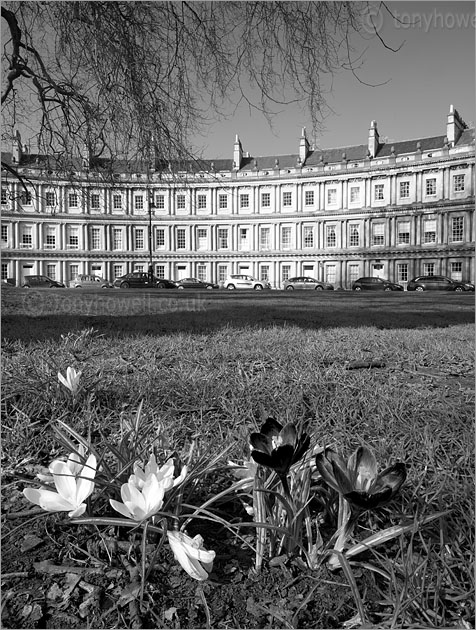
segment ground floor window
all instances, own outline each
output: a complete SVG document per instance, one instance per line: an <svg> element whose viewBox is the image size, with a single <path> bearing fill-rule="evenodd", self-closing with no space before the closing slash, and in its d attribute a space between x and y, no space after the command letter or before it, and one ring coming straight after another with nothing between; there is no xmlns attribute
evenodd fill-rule
<svg viewBox="0 0 476 630"><path fill-rule="evenodd" d="M334 284L336 281L336 266L334 265L326 265L325 272L326 278L325 276L325 281L329 283Z"/></svg>
<svg viewBox="0 0 476 630"><path fill-rule="evenodd" d="M269 265L261 265L260 268L260 280L263 281L269 281Z"/></svg>
<svg viewBox="0 0 476 630"><path fill-rule="evenodd" d="M289 279L291 267L290 265L282 265L281 272L281 276L282 282L283 282Z"/></svg>
<svg viewBox="0 0 476 630"><path fill-rule="evenodd" d="M8 276L8 263L1 263L1 280L7 280Z"/></svg>
<svg viewBox="0 0 476 630"><path fill-rule="evenodd" d="M46 269L46 275L50 278L54 280L56 280L56 265L54 264L47 264Z"/></svg>
<svg viewBox="0 0 476 630"><path fill-rule="evenodd" d="M435 264L433 263L424 263L423 266L423 271L425 276L434 275L435 273Z"/></svg>
<svg viewBox="0 0 476 630"><path fill-rule="evenodd" d="M462 262L452 262L451 265L451 278L456 281L461 281L463 280L462 275Z"/></svg>
<svg viewBox="0 0 476 630"><path fill-rule="evenodd" d="M123 275L123 265L121 264L116 264L114 265L113 266L113 279L115 279Z"/></svg>
<svg viewBox="0 0 476 630"><path fill-rule="evenodd" d="M70 274L70 278L68 279L73 280L79 273L79 265L77 264L70 264L69 269Z"/></svg>
<svg viewBox="0 0 476 630"><path fill-rule="evenodd" d="M144 272L145 270L145 265L143 264L135 264L134 267L134 271L137 272Z"/></svg>
<svg viewBox="0 0 476 630"><path fill-rule="evenodd" d="M348 266L349 276L349 280L351 283L357 280L360 274L359 273L359 265L357 264L352 264Z"/></svg>
<svg viewBox="0 0 476 630"><path fill-rule="evenodd" d="M165 277L165 266L163 265L156 265L156 274L157 278L162 279L166 278Z"/></svg>
<svg viewBox="0 0 476 630"><path fill-rule="evenodd" d="M397 264L397 282L407 282L408 280L408 264L406 263L400 263L402 264Z"/></svg>
<svg viewBox="0 0 476 630"><path fill-rule="evenodd" d="M197 278L202 281L206 281L206 265L200 264L198 265L197 266Z"/></svg>
<svg viewBox="0 0 476 630"><path fill-rule="evenodd" d="M218 282L224 282L226 278L228 269L226 265L218 265L217 273L218 277Z"/></svg>

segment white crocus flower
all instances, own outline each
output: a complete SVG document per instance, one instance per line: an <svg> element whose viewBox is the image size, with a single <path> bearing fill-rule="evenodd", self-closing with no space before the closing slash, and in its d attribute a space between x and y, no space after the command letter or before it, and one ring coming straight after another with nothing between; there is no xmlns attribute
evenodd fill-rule
<svg viewBox="0 0 476 630"><path fill-rule="evenodd" d="M86 454L86 450L85 446L81 443L79 443L77 451L71 453L68 458L66 462L69 469L74 476L79 476L83 467L82 461L84 461ZM51 484L55 483L52 475L53 471L52 468L58 460L54 460L49 466L49 470L50 474L37 473L36 477L44 483Z"/></svg>
<svg viewBox="0 0 476 630"><path fill-rule="evenodd" d="M168 531L167 534L170 546L176 559L187 573L193 578L200 581L206 580L213 567L213 562L216 555L214 551L208 551L203 548L203 539L199 534L192 538L184 533L176 531Z"/></svg>
<svg viewBox="0 0 476 630"><path fill-rule="evenodd" d="M44 488L25 488L22 493L31 502L38 505L43 509L50 512L63 511L68 511L68 515L72 518L80 516L85 512L86 508L85 500L92 494L94 487L93 479L96 473L96 458L92 453L83 466L80 462L77 454L73 452L67 462L56 460L51 463L49 469L57 492Z"/></svg>
<svg viewBox="0 0 476 630"><path fill-rule="evenodd" d="M174 462L172 457L163 465L159 469L155 456L152 452L146 465L143 469L138 461L134 463L134 472L129 478L129 482L135 485L138 489L142 489L146 480L150 475L154 475L166 491L180 484L185 479L187 472L187 466L183 467L179 476L174 479Z"/></svg>
<svg viewBox="0 0 476 630"><path fill-rule="evenodd" d="M127 518L140 522L154 515L162 508L165 491L164 484L159 482L156 475L150 473L140 487L135 482L130 480L121 486L121 496L123 503L110 499L110 503L113 508Z"/></svg>
<svg viewBox="0 0 476 630"><path fill-rule="evenodd" d="M64 386L70 390L73 395L76 394L79 388L79 380L82 373L81 371L77 371L72 366L67 368L66 378L58 371L58 379Z"/></svg>

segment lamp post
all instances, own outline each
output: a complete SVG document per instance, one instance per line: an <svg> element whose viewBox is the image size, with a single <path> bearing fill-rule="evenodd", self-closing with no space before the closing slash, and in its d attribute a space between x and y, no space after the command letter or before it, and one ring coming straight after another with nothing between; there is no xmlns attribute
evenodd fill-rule
<svg viewBox="0 0 476 630"><path fill-rule="evenodd" d="M153 281L153 265L152 261L153 242L152 219L152 210L155 206L154 199L154 193L149 188L148 195L148 217L149 221L148 230L148 240L149 262L148 270L149 282L152 287Z"/></svg>

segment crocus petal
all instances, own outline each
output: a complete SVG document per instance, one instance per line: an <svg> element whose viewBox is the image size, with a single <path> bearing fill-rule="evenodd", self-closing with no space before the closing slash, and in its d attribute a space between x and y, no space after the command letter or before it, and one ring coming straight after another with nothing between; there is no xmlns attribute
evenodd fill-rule
<svg viewBox="0 0 476 630"><path fill-rule="evenodd" d="M93 480L96 473L96 458L94 454L90 454L81 472L81 476L77 479L76 498L76 502L79 504L84 502L92 493L94 488L94 484Z"/></svg>
<svg viewBox="0 0 476 630"><path fill-rule="evenodd" d="M293 457L294 451L294 446L290 444L285 444L273 450L271 455L272 463L272 468L280 474L287 474L291 465Z"/></svg>
<svg viewBox="0 0 476 630"><path fill-rule="evenodd" d="M342 469L337 461L333 461L332 465L334 477L337 483L339 492L345 495L350 492L354 491L354 487L348 473L347 469Z"/></svg>
<svg viewBox="0 0 476 630"><path fill-rule="evenodd" d="M327 448L316 455L316 466L320 474L326 483L339 493L340 489L339 486L335 478L333 466L333 462L337 463L342 469L346 470L346 464L340 455L331 448Z"/></svg>
<svg viewBox="0 0 476 630"><path fill-rule="evenodd" d="M200 581L208 579L208 573L202 565L199 558L201 556L207 566L211 571L211 565L215 556L215 552L197 548L193 546L191 538L181 532L167 532L169 543L175 557L185 571L193 578Z"/></svg>
<svg viewBox="0 0 476 630"><path fill-rule="evenodd" d="M310 444L310 436L305 433L303 433L299 439L295 447L292 459L292 464L298 462L303 456L308 449Z"/></svg>
<svg viewBox="0 0 476 630"><path fill-rule="evenodd" d="M140 490L136 488L133 484L127 483L121 486L121 497L125 505L130 505L131 507L130 511L135 514L137 512L136 508L140 509L140 513L146 513L146 506L145 499L143 495Z"/></svg>
<svg viewBox="0 0 476 630"><path fill-rule="evenodd" d="M66 387L71 390L70 384L63 376L59 371L58 374L58 380Z"/></svg>
<svg viewBox="0 0 476 630"><path fill-rule="evenodd" d="M264 423L261 427L260 433L270 438L279 435L283 428L283 425L275 419L270 416Z"/></svg>
<svg viewBox="0 0 476 630"><path fill-rule="evenodd" d="M381 505L390 500L392 493L391 488L387 488L382 491L374 494L369 494L366 492L353 491L344 495L345 499L355 507L364 510L372 509Z"/></svg>
<svg viewBox="0 0 476 630"><path fill-rule="evenodd" d="M40 506L44 510L52 512L61 511L69 511L76 506L57 493L49 490L41 489L25 488L23 491L24 496L33 503Z"/></svg>
<svg viewBox="0 0 476 630"><path fill-rule="evenodd" d="M126 505L115 500L111 499L109 499L109 501L114 510L115 510L127 518L135 520L134 516L131 512L126 506Z"/></svg>
<svg viewBox="0 0 476 630"><path fill-rule="evenodd" d="M151 474L145 483L142 492L145 503L145 510L147 515L155 514L162 507L165 490L163 484L160 484L156 476L156 475Z"/></svg>
<svg viewBox="0 0 476 630"><path fill-rule="evenodd" d="M69 518L75 518L81 516L85 512L87 507L85 503L83 503L80 505L75 509L68 513Z"/></svg>
<svg viewBox="0 0 476 630"><path fill-rule="evenodd" d="M61 496L74 505L76 501L76 479L72 474L66 462L56 461L52 467L53 476L55 485L58 492Z"/></svg>
<svg viewBox="0 0 476 630"><path fill-rule="evenodd" d="M351 480L355 490L367 492L372 481L376 478L378 468L377 461L373 452L367 446L360 446L350 457L348 463L348 468Z"/></svg>
<svg viewBox="0 0 476 630"><path fill-rule="evenodd" d="M271 454L272 450L272 446L271 439L267 436L266 436L261 433L252 433L250 436L250 442L252 449L266 453Z"/></svg>
<svg viewBox="0 0 476 630"><path fill-rule="evenodd" d="M251 456L255 462L263 466L271 468L273 467L273 459L271 455L260 450L251 450Z"/></svg>
<svg viewBox="0 0 476 630"><path fill-rule="evenodd" d="M387 468L379 474L375 482L371 487L370 492L373 493L378 492L388 486L392 491L392 495L395 495L403 484L406 478L407 473L405 463L399 462Z"/></svg>
<svg viewBox="0 0 476 630"><path fill-rule="evenodd" d="M279 434L282 440L282 444L290 444L294 446L296 442L297 436L297 431L295 426L292 422L283 427Z"/></svg>
<svg viewBox="0 0 476 630"><path fill-rule="evenodd" d="M185 464L182 468L180 475L174 480L173 486L175 487L184 481L188 472L188 468Z"/></svg>

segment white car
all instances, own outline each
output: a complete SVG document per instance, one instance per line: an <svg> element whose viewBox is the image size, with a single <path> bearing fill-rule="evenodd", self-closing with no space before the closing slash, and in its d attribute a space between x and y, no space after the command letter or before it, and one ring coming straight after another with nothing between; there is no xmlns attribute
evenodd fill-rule
<svg viewBox="0 0 476 630"><path fill-rule="evenodd" d="M270 283L266 281L258 280L251 276L243 274L234 274L227 276L223 284L224 288L229 290L242 289L251 289L256 290L271 289Z"/></svg>

